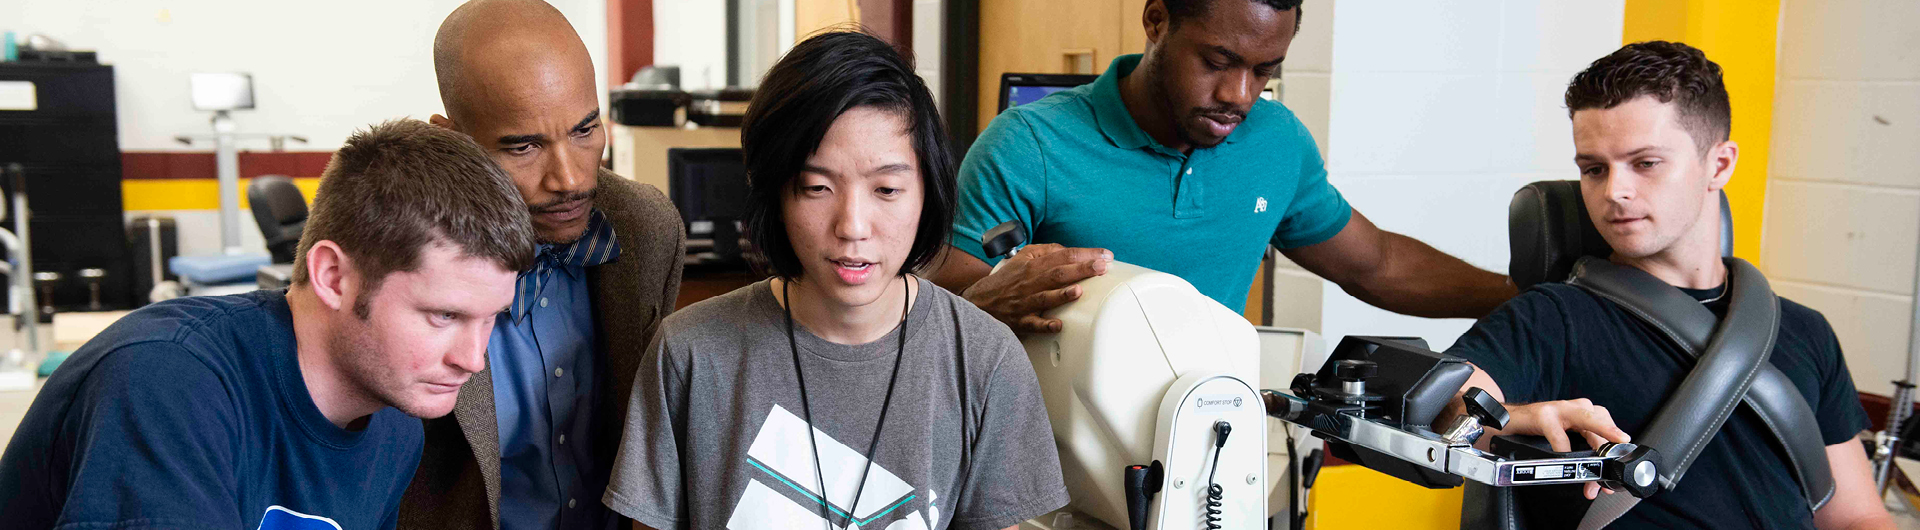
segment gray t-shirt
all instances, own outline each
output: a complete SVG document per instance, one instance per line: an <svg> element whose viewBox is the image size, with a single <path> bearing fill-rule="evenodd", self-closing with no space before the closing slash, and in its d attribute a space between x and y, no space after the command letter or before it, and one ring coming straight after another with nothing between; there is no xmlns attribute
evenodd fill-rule
<svg viewBox="0 0 1920 530"><path fill-rule="evenodd" d="M794 329L811 405L821 469L836 529L851 505L857 527L881 529L999 529L1062 507L1068 501L1046 412L1029 359L1010 330L965 300L920 279L920 292L906 322L907 343L884 429L857 505L854 501L899 347L899 327L871 343L848 346L821 340L796 321ZM824 529L814 466L783 310L764 281L677 311L664 321L637 376L624 437L604 500L611 509L653 528Z"/></svg>

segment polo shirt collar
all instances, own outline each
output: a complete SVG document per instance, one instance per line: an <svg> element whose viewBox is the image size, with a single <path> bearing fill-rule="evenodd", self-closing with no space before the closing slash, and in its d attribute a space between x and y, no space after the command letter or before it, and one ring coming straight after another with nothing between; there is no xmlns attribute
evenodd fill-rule
<svg viewBox="0 0 1920 530"><path fill-rule="evenodd" d="M1105 71L1092 83L1089 94L1098 126L1106 138L1118 148L1133 149L1160 145L1137 124L1128 110L1120 92L1120 81L1135 70L1142 58L1142 54L1129 54L1116 57ZM1248 126L1244 122L1224 139L1223 143L1234 143Z"/></svg>
<svg viewBox="0 0 1920 530"><path fill-rule="evenodd" d="M1142 148L1156 143L1135 121L1127 109L1120 91L1120 82L1138 66L1142 56L1138 54L1116 56L1105 71L1092 84L1089 94L1098 126L1107 139L1117 147L1128 149Z"/></svg>

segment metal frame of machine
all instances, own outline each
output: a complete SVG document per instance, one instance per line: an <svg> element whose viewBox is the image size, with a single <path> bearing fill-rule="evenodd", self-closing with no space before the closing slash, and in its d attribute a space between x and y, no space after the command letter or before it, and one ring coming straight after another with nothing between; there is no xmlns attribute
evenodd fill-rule
<svg viewBox="0 0 1920 530"><path fill-rule="evenodd" d="M1518 438L1498 437L1484 451L1475 446L1486 428L1503 429L1509 419L1503 405L1478 388L1470 389L1465 395L1467 413L1436 433L1427 425L1453 398L1473 369L1464 360L1427 350L1419 339L1350 336L1343 340L1319 372L1300 374L1292 384L1291 395L1268 389L1261 392L1270 415L1311 429L1327 443L1336 456L1431 489L1460 486L1462 478L1501 487L1600 482L1602 486L1643 498L1659 491L1657 453L1651 448L1628 443L1608 444L1592 450L1557 453Z"/></svg>

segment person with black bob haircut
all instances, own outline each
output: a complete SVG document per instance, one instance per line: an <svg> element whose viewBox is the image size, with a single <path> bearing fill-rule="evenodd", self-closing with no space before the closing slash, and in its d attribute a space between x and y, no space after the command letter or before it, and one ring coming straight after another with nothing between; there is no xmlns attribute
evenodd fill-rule
<svg viewBox="0 0 1920 530"><path fill-rule="evenodd" d="M765 74L742 124L742 150L750 184L747 231L773 278L685 308L666 318L638 372L625 433L604 503L644 528L1007 528L1065 505L1068 499L1035 373L1012 331L972 304L916 275L948 244L957 167L931 95L906 58L882 40L854 30L817 34L796 46Z"/></svg>

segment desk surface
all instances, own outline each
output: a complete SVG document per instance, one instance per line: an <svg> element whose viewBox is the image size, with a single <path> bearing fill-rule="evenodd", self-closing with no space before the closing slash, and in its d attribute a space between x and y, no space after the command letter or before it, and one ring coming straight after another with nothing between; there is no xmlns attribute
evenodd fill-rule
<svg viewBox="0 0 1920 530"><path fill-rule="evenodd" d="M72 352L129 312L124 310L111 312L59 313L55 315L52 332L54 345L53 350ZM3 452L38 392L44 386L45 377L36 380L31 390L8 391L0 392L0 452ZM16 341L17 337L6 337Z"/></svg>
<svg viewBox="0 0 1920 530"><path fill-rule="evenodd" d="M46 379L42 378L37 380L31 390L10 391L0 392L0 453L2 453L12 437L37 393L44 384Z"/></svg>

